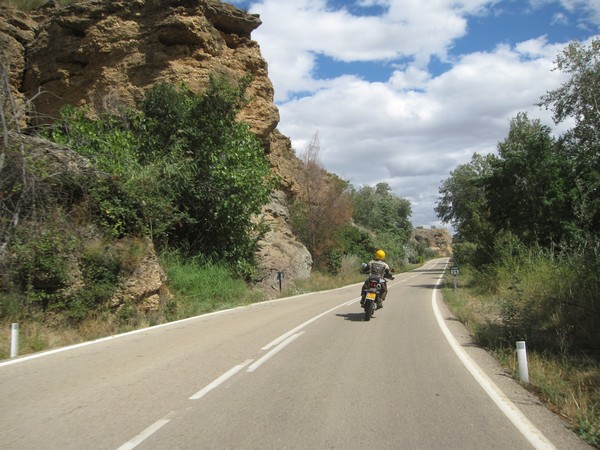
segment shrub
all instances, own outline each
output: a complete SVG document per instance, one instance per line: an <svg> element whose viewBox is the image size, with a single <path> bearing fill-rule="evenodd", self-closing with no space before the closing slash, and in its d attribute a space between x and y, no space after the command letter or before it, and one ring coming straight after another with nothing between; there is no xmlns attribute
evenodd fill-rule
<svg viewBox="0 0 600 450"><path fill-rule="evenodd" d="M76 251L77 241L59 222L49 222L42 227L31 224L31 227L20 226L12 244L12 256L9 262L12 284L25 294L25 310L38 309L60 308L62 304L61 290L69 284L69 271L72 266L72 254Z"/></svg>

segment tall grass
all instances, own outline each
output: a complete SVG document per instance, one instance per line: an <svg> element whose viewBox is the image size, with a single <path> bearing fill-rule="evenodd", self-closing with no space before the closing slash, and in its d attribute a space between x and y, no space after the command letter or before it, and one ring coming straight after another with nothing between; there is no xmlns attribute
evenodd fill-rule
<svg viewBox="0 0 600 450"><path fill-rule="evenodd" d="M293 286L284 290L282 296L289 296L332 289L343 286L359 282L364 280L364 275L359 273L360 263L357 257L352 255L347 255L342 257L341 265L336 276L322 271L313 270L309 278L296 280Z"/></svg>
<svg viewBox="0 0 600 450"><path fill-rule="evenodd" d="M165 255L162 260L167 274L169 286L176 299L176 304L170 307L166 317L170 320L177 320L217 310L226 309L256 302L265 298L261 292L250 290L244 281L233 277L230 271L226 266L198 260L184 260L175 255Z"/></svg>

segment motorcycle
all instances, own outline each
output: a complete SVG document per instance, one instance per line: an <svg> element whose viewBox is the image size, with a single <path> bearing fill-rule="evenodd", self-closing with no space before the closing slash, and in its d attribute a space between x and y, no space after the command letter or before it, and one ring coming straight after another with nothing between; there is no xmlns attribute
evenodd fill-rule
<svg viewBox="0 0 600 450"><path fill-rule="evenodd" d="M369 321L374 316L374 312L379 304L381 303L382 284L386 281L377 275L369 275L363 286L361 304L365 312L364 315L364 320ZM391 273L386 273L384 278L392 280L394 279ZM368 265L363 264L362 271L368 270Z"/></svg>

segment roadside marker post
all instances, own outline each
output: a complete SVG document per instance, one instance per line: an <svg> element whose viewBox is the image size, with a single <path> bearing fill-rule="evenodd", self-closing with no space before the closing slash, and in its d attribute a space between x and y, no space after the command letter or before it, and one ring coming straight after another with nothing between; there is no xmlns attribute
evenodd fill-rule
<svg viewBox="0 0 600 450"><path fill-rule="evenodd" d="M17 323L12 323L11 328L11 338L10 357L12 358L17 356L18 355L19 339L19 324Z"/></svg>
<svg viewBox="0 0 600 450"><path fill-rule="evenodd" d="M528 368L527 356L526 351L526 345L525 341L517 341L516 344L517 351L518 369L519 373L520 381L524 383L529 383Z"/></svg>

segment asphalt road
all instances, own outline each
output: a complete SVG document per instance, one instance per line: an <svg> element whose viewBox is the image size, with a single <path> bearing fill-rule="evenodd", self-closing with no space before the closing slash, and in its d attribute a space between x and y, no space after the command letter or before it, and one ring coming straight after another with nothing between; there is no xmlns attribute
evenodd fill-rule
<svg viewBox="0 0 600 450"><path fill-rule="evenodd" d="M358 300L360 285L253 305L62 349L0 363L0 449L480 449L589 449L564 424L504 373L484 351L473 344L466 330L447 310L436 287L447 260L436 260L413 272L399 274L391 284L385 305L370 322L364 322Z"/></svg>

